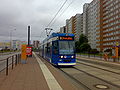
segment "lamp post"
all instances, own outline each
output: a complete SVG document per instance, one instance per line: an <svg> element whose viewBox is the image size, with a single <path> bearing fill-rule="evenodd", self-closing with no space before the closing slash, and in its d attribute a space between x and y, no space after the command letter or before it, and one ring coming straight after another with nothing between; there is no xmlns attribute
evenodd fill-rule
<svg viewBox="0 0 120 90"><path fill-rule="evenodd" d="M12 32L16 30L17 29L12 29L14 30L10 30L10 53L12 50Z"/></svg>

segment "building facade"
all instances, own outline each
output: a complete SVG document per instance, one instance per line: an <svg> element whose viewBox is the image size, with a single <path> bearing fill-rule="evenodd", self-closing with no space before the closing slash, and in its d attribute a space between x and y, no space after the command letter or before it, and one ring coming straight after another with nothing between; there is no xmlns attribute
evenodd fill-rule
<svg viewBox="0 0 120 90"><path fill-rule="evenodd" d="M120 41L120 0L100 0L100 16L99 14L100 23L99 25L100 29L98 29L98 34L96 35L100 36L96 39L98 39L97 45L98 43L97 49L98 47L100 51L103 51L107 49L113 49L111 48L117 44L115 43L119 43Z"/></svg>
<svg viewBox="0 0 120 90"><path fill-rule="evenodd" d="M11 45L11 49L14 50L20 50L21 48L21 41L19 40L12 40Z"/></svg>
<svg viewBox="0 0 120 90"><path fill-rule="evenodd" d="M84 33L83 32L83 14L76 14L76 15L71 17L69 20L67 18L66 22L66 26L67 28L66 29L68 33L72 33L75 34L75 40L78 41L79 39L80 34Z"/></svg>
<svg viewBox="0 0 120 90"><path fill-rule="evenodd" d="M87 9L89 5L89 3L85 3L83 6L83 34L87 36Z"/></svg>
<svg viewBox="0 0 120 90"><path fill-rule="evenodd" d="M40 44L40 41L36 40L34 41L33 42L33 46L34 48L38 48Z"/></svg>
<svg viewBox="0 0 120 90"><path fill-rule="evenodd" d="M86 31L85 29L86 33L85 35L87 35L88 39L88 43L89 43L92 49L96 49L97 47L96 48L97 44L96 46L97 39L96 41L97 35L96 36L97 32L98 27L97 29L98 22L99 22L97 18L98 18L99 10L99 0L94 0L89 4L87 4L86 13L86 20L85 24L87 25L83 25L86 27Z"/></svg>
<svg viewBox="0 0 120 90"><path fill-rule="evenodd" d="M62 26L64 27L60 27L60 33L67 33L67 31L66 26Z"/></svg>

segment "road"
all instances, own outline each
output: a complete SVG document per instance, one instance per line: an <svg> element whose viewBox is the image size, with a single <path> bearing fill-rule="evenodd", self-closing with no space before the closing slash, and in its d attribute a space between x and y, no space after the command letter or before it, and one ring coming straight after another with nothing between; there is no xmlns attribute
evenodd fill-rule
<svg viewBox="0 0 120 90"><path fill-rule="evenodd" d="M9 57L8 63L9 64L13 63L12 62L12 58L11 56L10 58L11 55L12 56L19 53L21 52L16 52L14 53L9 53L8 55L6 54L0 56L0 71L4 70L4 69L6 66L6 61L8 57ZM15 56L14 56L14 60L15 60Z"/></svg>

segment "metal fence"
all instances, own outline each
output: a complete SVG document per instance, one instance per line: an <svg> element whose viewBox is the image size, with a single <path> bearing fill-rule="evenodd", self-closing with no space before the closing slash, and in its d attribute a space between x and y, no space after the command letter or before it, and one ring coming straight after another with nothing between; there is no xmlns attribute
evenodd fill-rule
<svg viewBox="0 0 120 90"><path fill-rule="evenodd" d="M104 54L94 54L84 53L80 53L76 55L83 57L92 58L103 60L115 62L120 62L120 57L116 58L113 58L113 56L108 55L108 58L106 59L104 58Z"/></svg>
<svg viewBox="0 0 120 90"><path fill-rule="evenodd" d="M10 56L5 59L0 60L0 72L3 72L1 71L6 70L6 75L8 75L9 71L9 67L11 66L13 70L14 66L18 66L16 65L19 64L21 61L21 54L16 54L11 56Z"/></svg>

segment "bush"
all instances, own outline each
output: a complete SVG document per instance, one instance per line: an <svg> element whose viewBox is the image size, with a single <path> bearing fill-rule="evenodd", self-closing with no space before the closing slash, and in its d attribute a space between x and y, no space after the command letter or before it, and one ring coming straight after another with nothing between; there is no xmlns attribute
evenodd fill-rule
<svg viewBox="0 0 120 90"><path fill-rule="evenodd" d="M90 52L92 54L98 54L100 52L96 49L91 49Z"/></svg>

